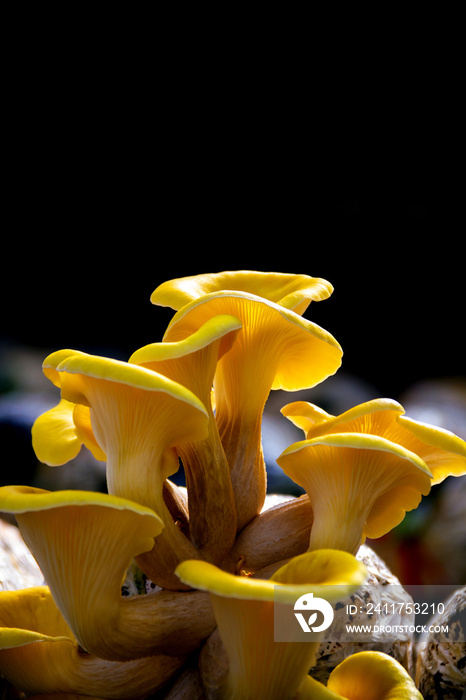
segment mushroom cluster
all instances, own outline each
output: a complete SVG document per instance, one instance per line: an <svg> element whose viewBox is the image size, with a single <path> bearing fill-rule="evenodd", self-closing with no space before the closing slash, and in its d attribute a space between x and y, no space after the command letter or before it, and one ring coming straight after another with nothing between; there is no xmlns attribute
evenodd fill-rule
<svg viewBox="0 0 466 700"><path fill-rule="evenodd" d="M411 676L398 660L378 650L355 652L336 665L325 683L312 675L324 631L305 638L293 612L297 600L309 594L334 609L362 588L369 574L358 553L366 538L377 538L392 530L443 478L466 474L466 443L448 431L410 420L397 402L386 399L371 401L336 417L305 401L286 405L281 412L305 433L277 458L278 465L306 494L264 510L268 484L260 431L265 404L272 390L296 391L312 388L339 370L343 351L333 335L303 316L311 302L327 299L334 291L329 281L304 275L241 271L199 275L171 280L154 289L151 302L175 311L161 340L138 349L125 362L69 349L55 351L44 360L43 373L61 391L57 406L38 417L32 429L32 444L39 461L55 468L75 458L83 447L106 465L107 491L63 490L50 491L22 484L0 487L0 511L14 515L22 535L44 575L44 585L0 593L0 673L28 697L159 699L221 700L422 699ZM123 595L124 583L133 572L151 584L134 595ZM187 487L180 488L169 478L183 468ZM283 620L278 641L276 623Z"/></svg>

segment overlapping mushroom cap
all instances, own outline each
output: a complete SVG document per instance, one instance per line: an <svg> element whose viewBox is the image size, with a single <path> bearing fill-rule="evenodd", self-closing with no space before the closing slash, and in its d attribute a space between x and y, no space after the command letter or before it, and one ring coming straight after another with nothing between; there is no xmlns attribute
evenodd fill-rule
<svg viewBox="0 0 466 700"><path fill-rule="evenodd" d="M262 509L266 491L266 473L262 450L261 435L262 414L267 397L272 389L296 390L313 386L337 371L341 363L342 350L339 344L328 332L285 307L250 293L224 290L207 294L182 307L172 319L164 336L164 341L187 338L210 319L220 314L228 313L239 319L243 327L230 351L219 360L214 380L216 419L220 436L230 468L237 513L237 527L240 531Z"/></svg>
<svg viewBox="0 0 466 700"><path fill-rule="evenodd" d="M448 476L460 476L466 474L466 442L450 431L414 420L405 415L404 408L396 401L389 399L376 399L356 406L335 417L309 402L299 401L288 404L282 409L282 413L292 422L303 430L308 439L335 433L364 433L381 436L404 447L422 458L432 473L432 484L438 484Z"/></svg>
<svg viewBox="0 0 466 700"><path fill-rule="evenodd" d="M354 654L344 660L331 672L326 687L310 677L307 678L302 693L298 696L299 700L423 700L421 693L417 690L413 680L405 669L392 657L383 653L375 651L362 651Z"/></svg>
<svg viewBox="0 0 466 700"><path fill-rule="evenodd" d="M319 301L327 298L333 293L333 286L326 280L305 275L241 270L202 274L170 280L158 286L151 296L152 303L163 306L168 306L177 310L193 300L210 293L225 290L233 290L254 294L279 304L300 314L304 313L311 301Z"/></svg>
<svg viewBox="0 0 466 700"><path fill-rule="evenodd" d="M109 495L84 491L47 491L24 486L0 487L0 510L15 515L24 539L38 562L57 605L79 644L87 651L103 658L122 661L162 653L178 656L193 650L214 627L213 616L206 596L197 592L180 593L165 591L149 596L121 597L121 585L131 560L151 550L163 527L161 519L150 509L132 501Z"/></svg>
<svg viewBox="0 0 466 700"><path fill-rule="evenodd" d="M277 458L277 462L287 475L304 488L308 495L313 512L309 549L328 547L345 550L355 554L366 537L377 538L388 532L402 521L406 512L417 507L423 495L427 495L431 487L431 473L423 460L412 452L382 437L358 433L334 433L292 444Z"/></svg>
<svg viewBox="0 0 466 700"><path fill-rule="evenodd" d="M106 461L106 456L95 439L90 420L90 410L88 406L79 405L62 398L56 406L42 414L36 419L32 427L32 445L37 458L42 462L50 466L57 466L65 464L75 458L84 444L98 461ZM56 387L61 388L61 378L57 368L60 363L72 355L84 355L80 351L64 349L50 354L44 361L42 367L45 375Z"/></svg>
<svg viewBox="0 0 466 700"><path fill-rule="evenodd" d="M141 699L161 688L184 663L185 657L160 655L123 662L105 660L92 655L83 653L56 605L48 587L42 586L16 591L0 591L0 673L19 689L29 694L59 693L91 695L106 698L122 699L130 697L134 700Z"/></svg>
<svg viewBox="0 0 466 700"><path fill-rule="evenodd" d="M209 670L220 661L203 659L203 680L208 692L219 699L264 700L284 700L293 698L314 662L319 640L302 642L297 635L299 627L291 614L292 626L286 625L283 631L285 639L275 643L274 618L274 606L293 606L302 595L311 593L330 602L345 599L365 581L366 573L364 565L346 552L324 550L309 553L296 557L282 567L268 580L232 575L206 562L186 561L177 567L177 575L186 583L210 593L220 636L228 658L227 671L218 679L218 669ZM210 654L207 645L204 655Z"/></svg>

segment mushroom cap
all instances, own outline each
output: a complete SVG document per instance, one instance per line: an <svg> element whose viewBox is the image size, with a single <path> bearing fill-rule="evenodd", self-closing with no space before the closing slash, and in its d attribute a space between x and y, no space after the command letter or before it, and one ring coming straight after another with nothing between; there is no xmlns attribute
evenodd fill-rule
<svg viewBox="0 0 466 700"><path fill-rule="evenodd" d="M213 400L212 391L212 385L217 363L231 348L242 327L241 322L233 316L226 314L220 314L209 319L190 335L170 341L170 333L166 333L163 342L149 344L135 351L129 358L129 362L139 365L168 377L189 389L204 402L204 406L211 409Z"/></svg>
<svg viewBox="0 0 466 700"><path fill-rule="evenodd" d="M191 391L177 382L147 368L117 360L91 355L72 355L59 364L57 368L61 376L62 396L69 401L92 408L92 429L100 449L107 455L110 466L110 453L121 452L124 441L129 441L125 446L127 454L130 441L135 451L147 450L149 443L161 453L182 442L204 439L208 432L209 415L202 401ZM169 477L178 467L177 460L164 460L168 471L163 477ZM113 490L114 470L108 466L109 489ZM162 421L157 423L157 417Z"/></svg>
<svg viewBox="0 0 466 700"><path fill-rule="evenodd" d="M432 474L420 456L380 436L357 433L336 433L294 443L281 454L277 462L287 475L304 488L309 496L314 515L314 521L311 533L311 541L318 528L327 527L329 541L338 534L331 529L344 521L347 528L350 520L361 520L362 536L377 538L388 532L404 518L405 512L417 507L422 497L430 492ZM319 521L319 512L326 518L332 516L332 524Z"/></svg>
<svg viewBox="0 0 466 700"><path fill-rule="evenodd" d="M387 398L368 401L351 408L337 416L332 416L313 404L303 401L291 403L282 409L282 413L294 424L304 430L307 439L333 433L356 432L378 435L403 446L423 459L432 473L432 484L438 484L448 476L460 476L466 474L466 442L450 431L411 419L405 415L404 408L396 401Z"/></svg>
<svg viewBox="0 0 466 700"><path fill-rule="evenodd" d="M168 404L173 405L172 410L178 412L179 420L169 420L171 437L167 437L167 447L173 447L177 440L184 441L203 439L207 434L209 417L206 408L199 398L184 386L160 374L134 364L93 355L72 355L59 364L57 368L61 376L62 397L73 403L91 407L91 403L101 401L101 418L117 410L119 404L126 405L132 414L133 421L126 420L126 427L134 423L135 407L134 391L142 391L145 397L155 392L168 397ZM108 447L103 436L97 436L101 450L108 454ZM112 440L114 425L107 438ZM160 402L152 407L157 411ZM114 435L116 440L122 436ZM92 426L96 435L96 426ZM108 393L111 388L114 393ZM180 416L183 407L183 417Z"/></svg>
<svg viewBox="0 0 466 700"><path fill-rule="evenodd" d="M106 455L98 444L93 433L90 417L89 407L73 403L62 398L56 406L40 415L34 422L31 431L33 449L39 461L50 466L60 466L74 459L78 454L83 444L88 448L96 459L100 461L106 461Z"/></svg>
<svg viewBox="0 0 466 700"><path fill-rule="evenodd" d="M143 516L150 519L153 531L159 534L163 526L161 519L154 511L133 501L104 493L81 490L67 490L53 491L25 485L9 485L0 487L0 504L2 512L17 514L51 510L68 506L101 506L106 508L133 513L138 517Z"/></svg>
<svg viewBox="0 0 466 700"><path fill-rule="evenodd" d="M245 576L236 576L220 569L210 563L198 560L188 560L179 564L175 572L183 582L197 589L207 591L220 597L250 600L272 601L294 605L298 597L311 591L317 595L330 601L340 599L348 595L364 583L367 575L365 566L352 555L346 552L334 550L316 550L296 556L275 572L271 578L266 580Z"/></svg>
<svg viewBox="0 0 466 700"><path fill-rule="evenodd" d="M151 302L157 305L170 307L176 310L195 299L210 293L225 290L239 291L253 294L277 303L302 315L312 300L319 301L327 298L333 293L333 286L327 281L321 278L316 278L305 275L241 270L202 274L174 279L163 283L151 294Z"/></svg>
<svg viewBox="0 0 466 700"><path fill-rule="evenodd" d="M95 355L79 354L69 356L57 366L57 370L62 376L62 392L68 400L85 405L90 405L86 393L78 376L85 376L91 378L110 382L148 391L158 391L170 394L174 397L191 404L201 412L205 414L205 408L198 398L184 387L161 375L139 366L110 358ZM63 386L64 374L76 376L76 381L67 383Z"/></svg>
<svg viewBox="0 0 466 700"><path fill-rule="evenodd" d="M69 686L62 686L63 675L74 674L73 657L77 652L76 640L55 604L47 586L39 586L15 591L5 591L0 593L0 674L8 679L17 689L30 693L46 691L70 690Z"/></svg>
<svg viewBox="0 0 466 700"><path fill-rule="evenodd" d="M76 638L85 649L91 649L93 644L111 645L110 628L117 626L122 581L132 558L151 550L163 527L161 519L150 509L132 501L98 492L65 490L53 492L26 486L0 486L0 510L15 515L23 538L37 561L51 590L57 605Z"/></svg>
<svg viewBox="0 0 466 700"><path fill-rule="evenodd" d="M32 445L37 458L42 462L51 466L63 465L77 456L83 444L88 448L96 459L100 461L106 461L106 455L98 444L93 433L90 418L89 407L77 405L73 402L62 398L56 406L40 415L34 422L32 429ZM61 389L61 376L58 370L59 365L68 358L74 355L87 355L77 350L64 349L52 353L45 358L42 367L44 373L55 386Z"/></svg>
<svg viewBox="0 0 466 700"><path fill-rule="evenodd" d="M421 455L432 473L432 485L439 484L449 476L461 476L466 475L466 441L448 430L415 420L403 415L398 418L398 425L407 431L411 438L412 442L406 441L409 448Z"/></svg>
<svg viewBox="0 0 466 700"><path fill-rule="evenodd" d="M330 675L326 687L340 697L350 700L422 700L422 696L416 688L413 680L400 663L388 655L377 651L363 651L349 656L336 667Z"/></svg>
<svg viewBox="0 0 466 700"><path fill-rule="evenodd" d="M307 401L298 401L288 404L281 409L281 413L295 425L303 430L307 438L312 438L324 434L335 432L341 433L350 431L353 425L352 432L374 432L378 435L377 429L379 424L385 420L387 415L381 412L389 411L393 417L404 413L403 407L396 401L389 399L375 399L363 403L351 408L338 416L331 415L321 408Z"/></svg>
<svg viewBox="0 0 466 700"><path fill-rule="evenodd" d="M46 585L11 591L4 591L0 593L0 649L13 648L36 641L44 641L76 643L73 634L57 607L51 595L49 588Z"/></svg>
<svg viewBox="0 0 466 700"><path fill-rule="evenodd" d="M210 319L192 334L178 341L170 342L169 334L165 334L164 343L153 343L142 347L135 351L129 359L129 363L144 365L172 360L197 352L207 347L217 340L222 340L218 354L219 358L230 349L235 339L237 331L241 330L243 324L235 317L228 314L221 314Z"/></svg>
<svg viewBox="0 0 466 700"><path fill-rule="evenodd" d="M273 379L271 388L293 391L314 386L336 372L341 365L342 349L334 337L321 327L303 318L295 312L269 300L247 292L227 291L219 291L202 296L185 305L177 312L168 325L164 338L171 334L181 338L192 334L208 320L214 316L227 313L239 319L244 329L239 333L231 352L224 360L228 361L239 352L254 365L256 373L258 361L268 374L272 374ZM253 377L245 376L244 381L251 381Z"/></svg>
<svg viewBox="0 0 466 700"><path fill-rule="evenodd" d="M56 406L40 415L33 424L31 432L33 449L39 461L52 466L62 465L75 458L81 449L82 441L78 438L73 418L75 403L62 399Z"/></svg>
<svg viewBox="0 0 466 700"><path fill-rule="evenodd" d="M30 693L53 693L53 697L72 697L60 693L74 693L96 696L107 698L122 699L130 697L139 700L161 687L183 664L185 658L157 656L122 662L105 660L92 655L82 653L73 634L59 611L47 586L39 586L16 591L0 592L0 672L19 690Z"/></svg>

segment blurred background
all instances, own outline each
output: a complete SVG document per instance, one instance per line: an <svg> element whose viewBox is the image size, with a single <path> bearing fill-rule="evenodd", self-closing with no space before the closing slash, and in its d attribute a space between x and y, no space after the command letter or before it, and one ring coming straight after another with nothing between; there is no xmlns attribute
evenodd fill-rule
<svg viewBox="0 0 466 700"><path fill-rule="evenodd" d="M445 427L466 439L464 195L455 174L456 152L454 118L447 117L448 129L426 118L431 97L412 65L414 79L404 93L392 82L388 66L380 65L378 83L358 81L342 67L328 86L323 78L313 77L313 107L298 80L273 70L243 85L235 83L233 66L228 66L229 81L216 83L213 71L198 75L186 64L174 83L160 70L152 80L113 58L112 71L102 59L92 73L72 58L61 71L54 56L44 48L40 62L18 58L15 76L11 76L5 144L1 265L0 413L1 483L32 483L48 488L105 488L105 473L83 450L74 464L55 469L38 464L30 444L30 427L37 416L59 400L55 389L41 373L41 362L52 350L71 348L125 359L140 346L160 340L173 311L150 305L150 293L161 283L173 277L239 269L309 274L332 282L334 293L328 300L311 304L305 316L332 333L344 348L343 366L335 376L300 396L335 414L370 398L387 397L401 401L409 416ZM454 583L466 580L464 551L466 540L466 478L447 480L377 546L403 581L417 583L434 575ZM278 409L298 397L272 393L264 415L264 444L270 492L296 494L300 491L281 474L274 460L297 436Z"/></svg>

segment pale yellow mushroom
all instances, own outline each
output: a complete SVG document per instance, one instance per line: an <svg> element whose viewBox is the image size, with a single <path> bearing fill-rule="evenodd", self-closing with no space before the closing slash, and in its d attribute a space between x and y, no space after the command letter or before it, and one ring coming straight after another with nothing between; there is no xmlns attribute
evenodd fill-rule
<svg viewBox="0 0 466 700"><path fill-rule="evenodd" d="M230 574L206 562L186 561L179 565L177 572L181 579L192 586L210 593L220 636L227 658L225 666L219 647L210 663L205 658L200 668L208 699L214 697L220 700L292 700L315 661L315 654L320 642L320 633L315 633L314 641L299 641L302 633L293 613L293 605L303 594L313 594L331 603L344 599L365 582L366 572L364 565L346 552L323 550L300 555L278 570L269 581ZM279 606L290 614L279 633L285 637L282 641L275 641L274 614ZM218 654L223 672L218 672Z"/></svg>
<svg viewBox="0 0 466 700"><path fill-rule="evenodd" d="M421 458L402 447L382 437L357 433L340 433L327 435L292 444L277 458L277 462L287 475L304 488L309 498L313 514L309 549L319 549L325 547L345 550L355 555L367 536L374 539L387 533L402 521L406 512L417 507L423 495L427 495L431 487L431 473Z"/></svg>
<svg viewBox="0 0 466 700"><path fill-rule="evenodd" d="M190 391L173 380L143 367L103 357L79 354L69 356L56 367L60 376L62 397L73 403L89 407L93 435L107 458L107 483L109 493L133 500L154 509L164 522L164 530L154 544L154 550L141 556L141 567L152 581L165 588L180 588L180 583L172 573L182 559L201 556L196 548L175 524L164 502L163 487L165 480L179 469L179 460L174 448L184 443L204 439L208 432L208 413L200 400Z"/></svg>
<svg viewBox="0 0 466 700"><path fill-rule="evenodd" d="M239 319L243 327L231 349L218 362L214 382L216 419L221 439L230 468L237 513L237 530L241 530L262 510L266 492L266 473L261 440L262 414L267 397L272 389L296 390L314 386L337 371L341 363L342 350L336 340L320 327L304 319L296 313L266 299L244 292L221 291L206 295L181 308L175 315L168 326L164 339L169 336L172 341L187 338L210 319L220 314L228 313Z"/></svg>
<svg viewBox="0 0 466 700"><path fill-rule="evenodd" d="M205 439L180 444L175 448L182 460L186 477L188 497L190 537L204 558L218 564L232 547L236 533L236 512L229 467L221 442L212 407L211 397L213 380L218 360L230 349L241 329L241 323L233 316L222 315L211 318L193 334L178 342L170 342L170 334L166 336L163 343L156 343L140 348L129 358L129 362L145 367L176 381L191 391L200 399L209 416L208 434Z"/></svg>
<svg viewBox="0 0 466 700"><path fill-rule="evenodd" d="M80 646L88 652L105 659L123 661L156 654L180 656L195 650L216 624L207 594L198 591L173 591L163 590L147 595L122 597L121 587L127 570L132 560L151 550L163 527L161 519L150 509L134 502L111 495L84 491L60 491L52 492L25 486L0 487L0 511L14 514L26 543L37 561L57 606Z"/></svg>
<svg viewBox="0 0 466 700"><path fill-rule="evenodd" d="M432 473L432 484L438 484L449 476L461 476L466 474L466 441L447 430L414 420L405 415L405 409L397 402L390 399L376 399L358 405L336 416L327 413L320 408L308 402L299 401L288 404L282 410L283 415L304 431L307 439L334 433L356 432L380 436L402 446L421 457Z"/></svg>
<svg viewBox="0 0 466 700"><path fill-rule="evenodd" d="M349 656L332 671L325 686L311 677L307 678L296 700L423 700L423 697L416 687L413 680L401 664L389 655L376 651L362 651Z"/></svg>
<svg viewBox="0 0 466 700"><path fill-rule="evenodd" d="M15 591L0 591L0 672L15 688L28 694L37 693L42 697L49 693L58 698L65 694L81 694L94 697L139 700L163 687L184 664L185 657L159 655L122 662L105 660L86 653L80 648L74 636L57 607L48 587L44 586Z"/></svg>
<svg viewBox="0 0 466 700"><path fill-rule="evenodd" d="M253 294L279 304L302 315L306 310L311 302L327 299L333 293L333 287L327 280L306 275L244 270L202 274L169 280L158 286L151 296L152 303L162 306L168 306L176 310L196 299L207 294L224 290L239 291Z"/></svg>
<svg viewBox="0 0 466 700"><path fill-rule="evenodd" d="M100 461L106 461L106 456L96 441L92 431L90 420L90 410L88 406L77 405L62 398L56 406L40 415L34 422L32 429L32 445L38 460L50 466L60 466L75 458L80 451L83 444L88 448L96 459ZM62 361L75 354L81 355L86 353L74 350L61 350L51 354L44 360L42 368L45 375L56 387L61 388L61 379L57 367Z"/></svg>

